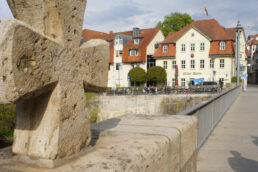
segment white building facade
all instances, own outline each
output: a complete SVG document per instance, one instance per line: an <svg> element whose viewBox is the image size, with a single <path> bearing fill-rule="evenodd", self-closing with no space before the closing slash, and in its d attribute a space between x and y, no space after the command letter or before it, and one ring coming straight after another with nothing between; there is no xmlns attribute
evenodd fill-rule
<svg viewBox="0 0 258 172"><path fill-rule="evenodd" d="M157 67L158 65L166 69L167 73L167 85L173 87L176 83L176 78L179 87L183 87L187 88L193 79L202 79L205 81L217 81L222 80L226 83L231 83L231 79L235 74L235 68L234 43L232 36L226 36L226 31L221 33L223 35L222 39L218 32L214 33L208 30L205 24L209 25L211 21L211 27L220 27L215 20L204 20L202 21L198 21L176 33L171 33L159 48L160 50L155 53ZM240 64L242 68L242 73L247 73L247 59L245 51L246 47L246 44L244 32L242 30L240 38ZM224 28L220 28L222 32ZM178 74L176 76L176 69ZM217 34L219 36L213 36ZM221 38L219 39L213 39L215 38Z"/></svg>
<svg viewBox="0 0 258 172"><path fill-rule="evenodd" d="M157 29L145 29L141 30L137 28L135 28L131 35L127 34L129 35L118 33L114 38L114 44L113 49L110 50L113 52L113 60L110 62L108 76L108 87L114 88L123 87L131 87L130 78L127 76L130 70L135 67L139 67L143 69L147 72L148 66L148 57L151 57L155 52L155 44L162 42L165 38L161 30Z"/></svg>

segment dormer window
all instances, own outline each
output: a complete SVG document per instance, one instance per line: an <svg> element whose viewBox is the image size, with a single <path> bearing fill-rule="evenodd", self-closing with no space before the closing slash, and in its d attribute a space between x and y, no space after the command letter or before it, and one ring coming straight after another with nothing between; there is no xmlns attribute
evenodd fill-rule
<svg viewBox="0 0 258 172"><path fill-rule="evenodd" d="M169 45L165 44L163 46L163 53L167 53L168 51L168 46Z"/></svg>
<svg viewBox="0 0 258 172"><path fill-rule="evenodd" d="M221 50L225 50L226 49L226 45L225 41L221 41L219 45L220 49Z"/></svg>
<svg viewBox="0 0 258 172"><path fill-rule="evenodd" d="M160 43L158 42L156 42L154 46L155 50L156 51L159 47Z"/></svg>
<svg viewBox="0 0 258 172"><path fill-rule="evenodd" d="M123 44L123 40L121 36L119 35L118 34L115 38L115 45L122 45Z"/></svg>
<svg viewBox="0 0 258 172"><path fill-rule="evenodd" d="M140 43L140 39L139 38L135 38L137 39L134 39L134 44L138 45Z"/></svg>
<svg viewBox="0 0 258 172"><path fill-rule="evenodd" d="M133 49L129 51L129 55L132 56L138 56L139 52L138 49Z"/></svg>

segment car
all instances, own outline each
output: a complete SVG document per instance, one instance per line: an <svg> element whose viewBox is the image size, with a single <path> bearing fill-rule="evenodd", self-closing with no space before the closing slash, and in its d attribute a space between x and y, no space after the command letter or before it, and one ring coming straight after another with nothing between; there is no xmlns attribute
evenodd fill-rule
<svg viewBox="0 0 258 172"><path fill-rule="evenodd" d="M218 83L213 81L205 81L201 82L197 84L193 87L196 91L209 92L217 92L218 90Z"/></svg>

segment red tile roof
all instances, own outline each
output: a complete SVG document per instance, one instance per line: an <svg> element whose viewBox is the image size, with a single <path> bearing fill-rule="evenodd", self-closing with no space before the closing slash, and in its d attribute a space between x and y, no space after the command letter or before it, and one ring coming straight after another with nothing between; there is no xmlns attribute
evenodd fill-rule
<svg viewBox="0 0 258 172"><path fill-rule="evenodd" d="M154 54L153 57L158 57L162 58L163 57L175 57L176 55L176 44L172 43L173 44L167 44L168 46L168 51L167 53L163 53L163 47L162 45L160 46L159 47Z"/></svg>
<svg viewBox="0 0 258 172"><path fill-rule="evenodd" d="M220 50L219 46L220 47L219 43L220 45L220 41L212 41L210 46L210 50L209 54L212 55L234 55L235 50L234 49L234 42L232 41L226 41L226 46L225 50Z"/></svg>
<svg viewBox="0 0 258 172"><path fill-rule="evenodd" d="M251 57L250 53L248 51L246 47L245 52L246 55L249 59Z"/></svg>
<svg viewBox="0 0 258 172"><path fill-rule="evenodd" d="M215 19L209 19L207 20L198 20L188 25L179 31L174 33L170 33L163 43L174 43L184 34L191 28L194 28L206 36L210 39L215 41L218 40L232 40L232 37L227 33L226 29L221 26Z"/></svg>
<svg viewBox="0 0 258 172"><path fill-rule="evenodd" d="M250 37L254 38L258 37L258 34L254 35L250 35Z"/></svg>
<svg viewBox="0 0 258 172"><path fill-rule="evenodd" d="M254 39L254 40L247 42L248 45L258 45L258 40Z"/></svg>
<svg viewBox="0 0 258 172"><path fill-rule="evenodd" d="M236 28L225 28L226 33L230 36L232 40L236 40Z"/></svg>
<svg viewBox="0 0 258 172"><path fill-rule="evenodd" d="M99 39L108 40L112 38L112 36L113 35L102 32L95 31L93 30L86 29L82 31L82 36L84 41L90 40L93 39Z"/></svg>
<svg viewBox="0 0 258 172"><path fill-rule="evenodd" d="M201 20L195 21L182 29L178 32L170 33L167 37L161 44L169 44L169 45L173 43L175 44L177 40L181 38L186 32L192 28L196 29L198 31L209 39L210 39L211 43L210 51L210 55L233 55L234 53L234 42L236 37L235 32L236 34L236 28L225 28L220 25L215 19L209 19L207 20ZM156 57L167 57L172 55L173 53L172 54L168 53L167 55L163 53L162 52L162 45L160 45L157 51L154 55ZM226 49L224 50L219 50L219 42L221 41L225 41L226 43Z"/></svg>
<svg viewBox="0 0 258 172"><path fill-rule="evenodd" d="M140 33L136 36L138 37L142 37L142 38L139 44L137 45L134 44L134 39L132 39L124 46L123 51L123 57L122 61L125 63L130 62L144 62L146 61L147 51L147 47L153 39L155 36L160 30L159 28L153 28L151 29L146 29L140 30ZM138 56L131 56L129 55L129 51L133 49L138 49L139 53Z"/></svg>

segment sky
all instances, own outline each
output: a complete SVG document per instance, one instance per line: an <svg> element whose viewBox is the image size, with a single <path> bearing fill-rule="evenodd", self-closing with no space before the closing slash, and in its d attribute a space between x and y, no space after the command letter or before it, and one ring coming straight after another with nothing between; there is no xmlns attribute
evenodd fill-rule
<svg viewBox="0 0 258 172"><path fill-rule="evenodd" d="M191 15L194 20L215 18L223 27L235 27L238 20L239 20L245 29L246 35L254 34L258 34L258 0L88 0L84 20L84 29L90 29L105 32L113 31L114 32L132 30L133 27L138 27L143 29L155 27L158 22L163 20L165 16L173 12L187 13ZM11 18L13 17L5 0L0 0L0 19L5 18ZM204 8L206 5L209 15L210 16L206 16Z"/></svg>

